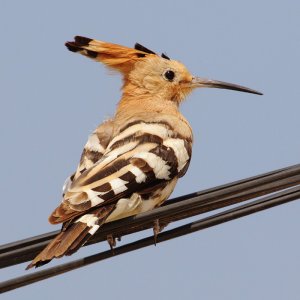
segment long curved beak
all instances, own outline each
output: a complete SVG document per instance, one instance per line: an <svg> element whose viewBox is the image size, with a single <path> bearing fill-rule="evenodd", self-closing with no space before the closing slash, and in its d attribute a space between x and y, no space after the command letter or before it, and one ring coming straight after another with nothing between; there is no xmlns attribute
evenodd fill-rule
<svg viewBox="0 0 300 300"><path fill-rule="evenodd" d="M262 93L252 89L242 86L230 83L220 81L216 80L207 79L198 77L193 77L192 82L192 87L196 88L197 87L217 88L224 89L234 90L237 91L249 93L260 95L264 95Z"/></svg>

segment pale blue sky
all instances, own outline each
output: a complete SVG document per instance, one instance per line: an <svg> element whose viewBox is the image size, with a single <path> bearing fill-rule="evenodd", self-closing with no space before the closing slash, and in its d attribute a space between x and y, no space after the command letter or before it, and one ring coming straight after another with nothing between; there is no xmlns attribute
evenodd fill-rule
<svg viewBox="0 0 300 300"><path fill-rule="evenodd" d="M188 172L178 185L173 196L177 196L286 166L299 163L300 94L299 89L300 1L212 1L31 1L1 0L0 5L0 31L1 35L0 60L0 102L1 164L2 170L1 183L1 244L58 229L47 222L47 217L59 202L62 182L76 167L83 146L89 133L105 118L113 113L120 94L120 77L110 76L103 66L66 50L63 43L79 35L131 46L138 42L158 52L165 52L172 58L183 61L193 74L245 85L263 92L264 97L223 90L202 89L194 92L182 107L182 111L193 127L195 141L191 166ZM299 299L300 254L300 203L294 202L226 224L152 247L121 256L5 294L1 299L79 299L83 297L97 299L239 299ZM25 274L25 264L1 271L1 280ZM71 259L81 257L109 247L103 244L83 249ZM60 264L69 260L61 259Z"/></svg>

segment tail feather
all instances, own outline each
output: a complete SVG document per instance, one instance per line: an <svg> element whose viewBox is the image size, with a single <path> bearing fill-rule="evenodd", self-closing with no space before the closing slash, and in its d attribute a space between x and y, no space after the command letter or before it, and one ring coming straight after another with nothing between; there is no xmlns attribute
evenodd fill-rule
<svg viewBox="0 0 300 300"><path fill-rule="evenodd" d="M83 232L79 235L77 239L72 242L68 248L68 250L63 254L68 256L71 255L77 251L80 247L84 245L93 234L90 233L91 228L94 228L97 227L96 229L97 229L101 226L95 225L93 225L90 229L90 227L88 227L86 226ZM96 230L95 231L96 233Z"/></svg>
<svg viewBox="0 0 300 300"><path fill-rule="evenodd" d="M26 270L27 270L33 267L38 267L45 264L49 262L54 258L58 258L67 255L71 255L74 253L87 242L90 237L94 234L105 221L114 209L115 205L109 205L111 206L102 207L98 208L93 211L78 218L72 223L65 228L50 242L42 252L37 255L31 263L27 266Z"/></svg>

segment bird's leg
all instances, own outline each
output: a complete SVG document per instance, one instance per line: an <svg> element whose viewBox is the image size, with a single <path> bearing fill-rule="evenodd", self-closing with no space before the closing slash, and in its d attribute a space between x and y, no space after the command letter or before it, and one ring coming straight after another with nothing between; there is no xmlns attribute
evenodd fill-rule
<svg viewBox="0 0 300 300"><path fill-rule="evenodd" d="M157 220L154 220L153 229L154 237L154 241L155 247L157 242L157 237L159 233L160 233L162 229L161 230L159 219L155 219Z"/></svg>
<svg viewBox="0 0 300 300"><path fill-rule="evenodd" d="M153 230L154 235L154 239L155 247L157 242L157 237L160 232L164 230L163 229L170 223L168 222L162 222L158 219L156 219L155 221L154 219Z"/></svg>
<svg viewBox="0 0 300 300"><path fill-rule="evenodd" d="M110 235L107 235L107 241L114 255L114 248L116 245L116 241L115 236L114 238L112 234L108 234Z"/></svg>
<svg viewBox="0 0 300 300"><path fill-rule="evenodd" d="M160 230L159 219L155 219L157 220L154 220L153 228L154 238L154 243L156 247L157 239L157 235L159 234Z"/></svg>

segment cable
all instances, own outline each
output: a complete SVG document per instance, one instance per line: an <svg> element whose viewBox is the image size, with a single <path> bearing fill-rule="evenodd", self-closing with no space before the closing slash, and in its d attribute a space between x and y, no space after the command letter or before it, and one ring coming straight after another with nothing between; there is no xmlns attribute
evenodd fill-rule
<svg viewBox="0 0 300 300"><path fill-rule="evenodd" d="M141 214L104 225L99 231L86 245L97 243L106 239L107 235L111 234L116 237L122 236L153 227L153 215L163 223L168 223L190 217L251 199L300 184L300 164L277 170L224 185L183 196L168 201L161 207L149 212ZM25 262L34 258L48 243L60 231L54 231L48 233L7 244L0 247L0 268L7 267Z"/></svg>
<svg viewBox="0 0 300 300"><path fill-rule="evenodd" d="M300 198L300 186L292 188L290 188L284 191L275 193L271 195L252 202L199 220L167 231L160 234L157 239L157 243L162 242L191 233L245 216L251 214L279 205L296 200ZM70 271L77 269L102 260L149 246L154 243L153 237L149 237L116 248L112 251L106 251L67 263L44 270L16 278L0 283L0 292L5 292L24 286Z"/></svg>

